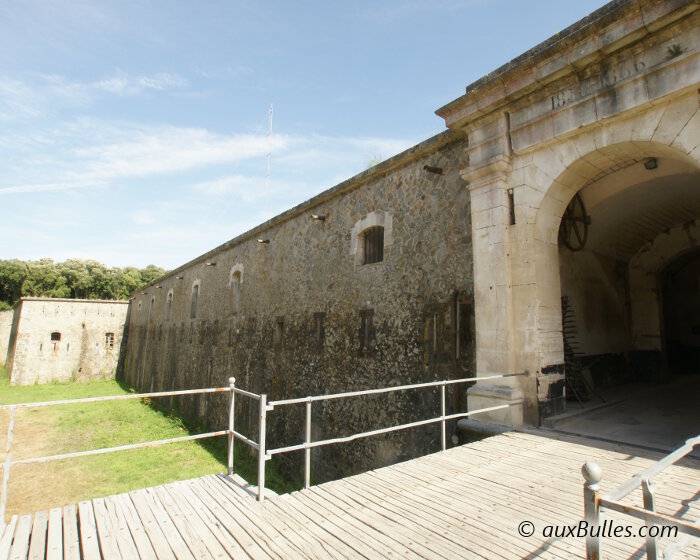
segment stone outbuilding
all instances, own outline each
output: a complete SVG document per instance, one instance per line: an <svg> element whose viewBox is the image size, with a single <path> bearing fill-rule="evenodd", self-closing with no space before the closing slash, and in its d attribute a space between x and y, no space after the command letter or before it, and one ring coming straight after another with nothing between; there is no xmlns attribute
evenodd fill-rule
<svg viewBox="0 0 700 560"><path fill-rule="evenodd" d="M118 301L36 298L27 297L22 299L14 306L6 362L11 385L25 385L58 381L113 378L118 360L128 309L128 301Z"/></svg>

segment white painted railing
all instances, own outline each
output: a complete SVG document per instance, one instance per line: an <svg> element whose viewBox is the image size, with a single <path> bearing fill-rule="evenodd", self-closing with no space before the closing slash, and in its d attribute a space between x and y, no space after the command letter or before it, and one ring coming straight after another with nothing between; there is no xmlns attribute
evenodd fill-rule
<svg viewBox="0 0 700 560"><path fill-rule="evenodd" d="M700 537L700 519L692 524L676 518L655 512L653 487L651 479L692 452L695 446L700 444L700 435L686 441L684 445L665 457L643 472L636 475L606 495L600 497L599 484L602 477L602 471L598 465L592 462L585 463L582 468L582 473L585 480L584 489L584 506L585 520L589 528L598 527L603 523L602 514L605 510L616 511L643 520L647 527L646 544L647 560L658 560L657 537L650 534L652 526L674 527L685 536L667 546L663 554L664 559L670 559L688 543L686 535L692 537ZM586 560L602 560L600 531L589 531L586 537ZM643 501L643 508L621 503L622 499L641 486Z"/></svg>
<svg viewBox="0 0 700 560"><path fill-rule="evenodd" d="M526 375L522 373L514 373L447 380L368 390L356 391L273 401L269 402L266 407L261 407L261 434L264 426L265 416L268 411L272 411L276 407L304 403L306 407L305 434L305 441L299 444L268 450L258 455L260 461L265 461L277 454L305 450L304 488L308 488L310 484L311 462L311 449L332 444L347 442L358 439L436 423L441 423L441 450L446 450L446 422L452 420L486 412L496 411L523 404L522 400L506 404L447 415L445 394L447 385L452 385L507 378ZM358 433L346 436L316 441L312 441L311 434L311 408L313 402L422 389L433 388L440 387L440 397L441 415L436 417ZM258 500L264 500L264 483L258 483ZM264 465L258 469L264 477Z"/></svg>
<svg viewBox="0 0 700 560"><path fill-rule="evenodd" d="M12 465L42 463L59 460L155 446L227 435L228 439L228 474L232 476L234 468L234 441L238 439L257 451L258 463L258 500L264 500L265 490L265 463L275 455L305 449L305 487L310 487L311 449L327 445L351 441L362 438L437 423L441 423L441 449L446 450L446 421L522 405L522 401L465 412L446 414L445 392L448 385L478 382L513 377L526 374L503 374L415 384L392 387L279 400L267 402L267 394L257 394L235 387L235 378L229 378L229 387L210 388L133 394L5 405L0 405L0 410L10 410L7 438L7 451L4 464L0 464L3 470L2 497L0 501L0 526L4 526L8 484ZM33 408L71 404L92 403L120 400L203 394L210 393L230 393L228 429L192 435L105 448L22 459L12 461L12 443L16 410L20 408ZM311 440L311 407L314 402L432 388L440 388L441 415L433 418L358 433L347 436L316 441ZM266 433L267 413L278 407L306 403L305 441L300 444L266 450ZM259 401L258 442L234 430L236 394Z"/></svg>
<svg viewBox="0 0 700 560"><path fill-rule="evenodd" d="M233 415L235 393L240 395L259 400L261 396L234 387L234 378L229 378L229 387L210 388L159 392L142 393L40 402L21 403L6 405L0 405L0 411L9 409L10 417L8 426L5 461L0 466L3 471L3 478L0 503L0 527L4 526L5 513L9 480L12 466L46 462L108 453L202 439L226 435L228 436L228 472L230 476L233 472L233 441L237 438L256 448L258 444L234 430ZM36 408L62 405L103 402L121 400L204 394L211 393L231 393L230 401L229 424L228 429L172 438L157 440L104 448L22 459L12 461L12 445L14 430L16 410L23 408Z"/></svg>

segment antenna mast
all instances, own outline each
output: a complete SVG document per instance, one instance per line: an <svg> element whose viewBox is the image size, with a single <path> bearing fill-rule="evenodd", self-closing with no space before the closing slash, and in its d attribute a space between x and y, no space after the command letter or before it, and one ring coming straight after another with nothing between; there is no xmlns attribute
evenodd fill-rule
<svg viewBox="0 0 700 560"><path fill-rule="evenodd" d="M270 190L271 160L271 151L272 147L271 138L272 133L273 111L273 104L271 104L269 110L269 118L268 141L267 167L266 184L266 210L267 218L270 218L269 206Z"/></svg>

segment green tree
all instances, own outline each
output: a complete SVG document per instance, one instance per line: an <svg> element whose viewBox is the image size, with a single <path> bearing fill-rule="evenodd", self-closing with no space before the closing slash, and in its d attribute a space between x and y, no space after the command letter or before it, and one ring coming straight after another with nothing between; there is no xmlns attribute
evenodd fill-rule
<svg viewBox="0 0 700 560"><path fill-rule="evenodd" d="M140 270L141 275L142 285L148 284L159 278L164 275L165 271L161 268L155 265L151 264L145 268Z"/></svg>
<svg viewBox="0 0 700 560"><path fill-rule="evenodd" d="M28 273L22 285L22 296L46 297L65 298L70 297L70 289L67 284L66 278L60 274L52 259L42 259L39 261L28 262Z"/></svg>
<svg viewBox="0 0 700 560"><path fill-rule="evenodd" d="M0 301L4 301L11 306L22 296L22 285L28 274L28 267L27 263L17 260L0 260Z"/></svg>

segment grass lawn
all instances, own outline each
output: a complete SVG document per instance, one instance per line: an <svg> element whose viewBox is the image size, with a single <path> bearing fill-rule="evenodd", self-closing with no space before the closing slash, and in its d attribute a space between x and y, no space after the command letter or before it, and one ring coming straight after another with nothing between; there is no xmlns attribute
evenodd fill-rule
<svg viewBox="0 0 700 560"><path fill-rule="evenodd" d="M30 465L18 465L11 469L6 516L32 512L135 489L226 471L227 442L225 437L196 441ZM203 431L188 426L178 417L156 409L139 399L16 410L12 451L13 460L182 436ZM126 394L130 391L115 381L72 382L16 387L11 387L5 370L0 367L0 404L7 404ZM257 483L257 460L242 445L236 448L236 471L249 481ZM266 485L279 492L293 490L275 471L273 465L268 463ZM0 411L0 463L5 460L9 411ZM228 399L228 394L212 395L212 398Z"/></svg>

